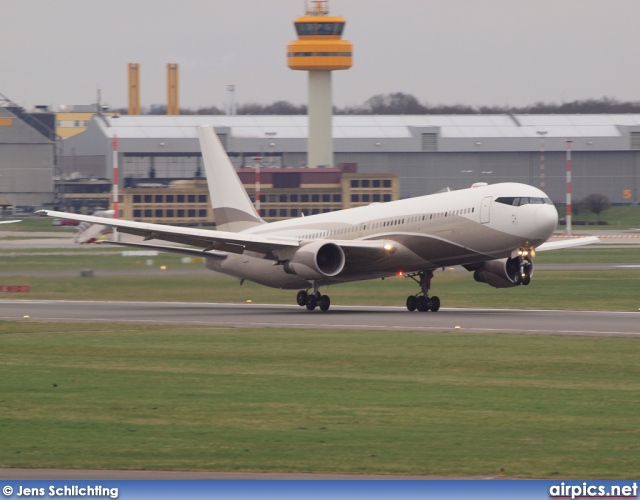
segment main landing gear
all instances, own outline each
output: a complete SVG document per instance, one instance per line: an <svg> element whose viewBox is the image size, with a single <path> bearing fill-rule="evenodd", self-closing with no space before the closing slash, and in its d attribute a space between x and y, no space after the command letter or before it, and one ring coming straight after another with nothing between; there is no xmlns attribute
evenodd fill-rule
<svg viewBox="0 0 640 500"><path fill-rule="evenodd" d="M414 274L406 275L420 285L421 290L418 294L409 296L406 303L407 308L409 311L413 311L417 310L423 312L431 311L436 313L440 307L440 300L438 296L429 297L428 294L433 276L433 272L430 270L428 271L422 271Z"/></svg>
<svg viewBox="0 0 640 500"><path fill-rule="evenodd" d="M328 295L323 295L319 292L317 283L315 281L313 287L313 292L309 293L304 290L300 290L297 295L296 301L299 306L306 306L307 310L313 310L319 307L323 311L327 311L330 307L330 299Z"/></svg>

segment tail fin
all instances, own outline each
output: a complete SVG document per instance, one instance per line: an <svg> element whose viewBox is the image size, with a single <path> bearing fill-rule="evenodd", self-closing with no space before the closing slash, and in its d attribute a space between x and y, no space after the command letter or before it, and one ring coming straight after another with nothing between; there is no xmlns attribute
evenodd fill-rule
<svg viewBox="0 0 640 500"><path fill-rule="evenodd" d="M257 213L214 130L210 125L198 126L198 132L208 186L217 227L221 230L234 232L238 232L257 225L265 223Z"/></svg>

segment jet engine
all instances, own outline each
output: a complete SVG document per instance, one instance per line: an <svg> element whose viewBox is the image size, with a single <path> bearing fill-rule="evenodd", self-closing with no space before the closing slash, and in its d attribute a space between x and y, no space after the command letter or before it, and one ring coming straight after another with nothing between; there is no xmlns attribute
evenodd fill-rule
<svg viewBox="0 0 640 500"><path fill-rule="evenodd" d="M475 269L474 274L474 278L477 282L486 283L495 288L506 288L529 284L530 279L533 274L533 262L527 259L523 263L524 265L521 270L521 257L514 257L507 259L503 259L485 262Z"/></svg>
<svg viewBox="0 0 640 500"><path fill-rule="evenodd" d="M345 254L341 247L334 243L319 241L307 244L296 251L290 260L285 263L284 268L285 272L299 276L305 279L312 280L335 276L343 270L345 263Z"/></svg>

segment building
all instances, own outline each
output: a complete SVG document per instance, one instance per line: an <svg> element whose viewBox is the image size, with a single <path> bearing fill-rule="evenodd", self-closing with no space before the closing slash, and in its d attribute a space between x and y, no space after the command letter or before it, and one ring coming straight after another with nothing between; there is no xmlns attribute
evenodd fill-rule
<svg viewBox="0 0 640 500"><path fill-rule="evenodd" d="M272 221L345 209L375 203L398 200L399 184L396 174L365 174L356 172L356 165L346 164L333 168L321 169L261 168L260 213L265 220ZM215 223L206 180L201 178L178 180L152 179L131 183L119 192L119 204L120 218L167 224L211 224ZM77 179L58 182L58 203L67 211L86 214L105 208L111 204L111 182L104 179ZM253 203L256 195L256 177L255 168L238 169L238 174Z"/></svg>
<svg viewBox="0 0 640 500"><path fill-rule="evenodd" d="M10 103L0 106L0 208L17 207L38 207L53 201L55 158L54 150L55 142L45 135L47 129L53 133L51 128L47 126L48 115L44 114L29 114L20 108Z"/></svg>
<svg viewBox="0 0 640 500"><path fill-rule="evenodd" d="M574 201L595 192L603 194L614 203L640 203L640 115L436 115L370 116L338 115L332 120L336 164L357 164L358 174L395 174L398 178L400 199L433 193L446 188L459 189L478 181L493 183L511 181L539 186L541 182L541 157L544 156L544 176L545 190L555 203L564 203L567 139L571 139ZM261 156L263 165L273 167L306 168L307 118L303 116L146 116L96 117L90 122L86 132L65 140L59 150L58 167L64 177L111 179L113 135L117 135L121 188L131 187L140 182L167 182L172 180L189 179L203 175L196 126L212 124L238 170L253 166L254 156Z"/></svg>
<svg viewBox="0 0 640 500"><path fill-rule="evenodd" d="M64 139L74 136L83 132L87 129L89 123L93 117L100 113L109 116L115 116L119 113L108 111L106 106L104 107L99 104L92 104L88 105L60 105L58 111L55 112L55 130L59 138Z"/></svg>

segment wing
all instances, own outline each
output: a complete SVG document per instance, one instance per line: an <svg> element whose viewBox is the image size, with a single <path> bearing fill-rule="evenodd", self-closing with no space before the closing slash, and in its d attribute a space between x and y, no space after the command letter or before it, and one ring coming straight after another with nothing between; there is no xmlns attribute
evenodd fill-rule
<svg viewBox="0 0 640 500"><path fill-rule="evenodd" d="M11 220L7 221L0 221L0 224L7 224L21 222L21 220Z"/></svg>
<svg viewBox="0 0 640 500"><path fill-rule="evenodd" d="M585 237L575 238L557 241L548 241L544 243L536 248L536 252L554 250L582 246L600 242L598 238L594 236L589 237Z"/></svg>
<svg viewBox="0 0 640 500"><path fill-rule="evenodd" d="M276 250L289 249L294 249L300 246L297 239L291 238L264 236L194 228L173 226L116 219L106 219L102 217L83 215L47 210L40 210L38 214L46 216L70 219L117 228L119 232L143 237L145 241L152 240L166 241L201 248L203 252L213 251L233 253L240 253L247 251L266 253ZM168 251L169 247L165 247L163 251Z"/></svg>

